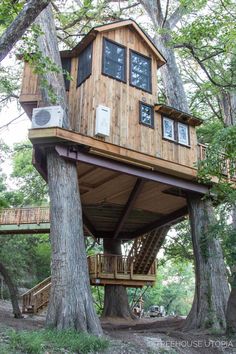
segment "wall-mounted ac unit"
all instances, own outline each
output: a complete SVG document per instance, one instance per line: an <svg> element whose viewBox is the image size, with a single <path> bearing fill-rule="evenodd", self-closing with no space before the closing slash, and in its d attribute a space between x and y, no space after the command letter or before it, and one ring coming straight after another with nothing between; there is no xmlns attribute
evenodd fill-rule
<svg viewBox="0 0 236 354"><path fill-rule="evenodd" d="M63 122L64 112L63 108L60 106L51 106L47 107L37 108L33 109L32 120L32 128L42 128L53 127L57 126L58 127L62 127Z"/></svg>
<svg viewBox="0 0 236 354"><path fill-rule="evenodd" d="M107 137L110 135L110 115L111 109L107 107L100 105L96 108L96 115L95 134L96 136Z"/></svg>

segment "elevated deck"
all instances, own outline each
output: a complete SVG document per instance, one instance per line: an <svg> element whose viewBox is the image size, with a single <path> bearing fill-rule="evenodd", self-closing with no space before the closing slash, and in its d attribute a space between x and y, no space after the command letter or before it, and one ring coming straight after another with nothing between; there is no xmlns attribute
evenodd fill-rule
<svg viewBox="0 0 236 354"><path fill-rule="evenodd" d="M54 147L56 152L64 159L70 160L76 163L78 171L78 181L80 189L84 225L95 238L115 238L125 240L133 239L162 226L176 223L188 214L186 197L188 193L199 193L203 195L208 192L208 186L196 182L197 170L193 168L168 161L90 137L69 130L58 128L32 129L28 135L35 147L34 163L39 172L47 179L46 154L45 149L49 145Z"/></svg>
<svg viewBox="0 0 236 354"><path fill-rule="evenodd" d="M98 286L111 285L122 285L128 287L133 287L154 286L156 279L156 261L152 264L150 269L147 274L135 272L134 269L134 262L130 257L98 254L93 256L88 256L88 263L90 280L90 284ZM51 277L49 277L22 295L23 300L22 311L24 313L36 313L43 309L48 304L49 300L51 285Z"/></svg>

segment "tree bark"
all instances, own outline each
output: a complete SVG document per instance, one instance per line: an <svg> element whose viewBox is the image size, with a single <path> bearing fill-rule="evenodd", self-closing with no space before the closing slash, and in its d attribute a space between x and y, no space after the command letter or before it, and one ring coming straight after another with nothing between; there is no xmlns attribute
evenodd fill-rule
<svg viewBox="0 0 236 354"><path fill-rule="evenodd" d="M23 317L20 310L17 297L18 292L16 287L12 281L9 273L3 264L0 261L0 271L9 290L11 300L13 311L14 317L20 319L18 318L23 318Z"/></svg>
<svg viewBox="0 0 236 354"><path fill-rule="evenodd" d="M185 329L196 328L204 328L212 323L212 327L216 327L225 328L225 316L226 304L228 293L228 285L225 273L225 268L221 246L218 240L214 239L210 243L207 237L206 233L210 226L212 221L215 221L213 208L210 200L201 200L191 198L193 202L189 202L190 216L195 264L196 282L196 286L195 295L192 308L186 322ZM157 7L155 4L161 4L160 0L155 1L141 0L155 28L161 29L160 35L155 37L154 40L157 46L161 50L167 61L167 63L160 70L168 105L188 113L189 109L184 87L176 61L174 49L170 45L171 31L184 14L184 10L181 4L174 14L169 18L164 19L161 6ZM209 259L203 263L201 252L201 233L200 224L204 232L204 243L205 253L209 255ZM223 319L222 324L219 319L215 318L220 312ZM211 315L208 309L209 303L214 313ZM217 268L220 263L221 269ZM199 209L195 209L197 204ZM163 28L167 30L163 32ZM214 252L216 256L213 258Z"/></svg>
<svg viewBox="0 0 236 354"><path fill-rule="evenodd" d="M102 329L94 308L92 298L89 281L89 274L84 240L82 216L82 210L76 165L61 158L53 149L47 150L47 162L50 205L51 225L52 261L51 259L52 282L51 293L46 321L46 325L52 327L59 329L73 328L80 331L88 332L95 335L102 335ZM55 63L61 67L61 63L51 6L48 6L41 14L37 20L45 34L38 39L40 49L44 55L50 57ZM62 72L47 73L44 78L57 96L57 104L61 105L65 111L64 127L69 129L69 122L67 111L66 95ZM46 89L42 89L43 104L50 104L50 98Z"/></svg>
<svg viewBox="0 0 236 354"><path fill-rule="evenodd" d="M16 43L22 36L30 25L33 23L36 18L40 13L50 2L50 0L28 0L22 10L0 38L0 63L4 59Z"/></svg>
<svg viewBox="0 0 236 354"><path fill-rule="evenodd" d="M211 202L207 201L203 201L199 195L189 195L188 200L189 212L191 225L193 246L195 258L195 294L192 308L186 320L184 327L185 330L200 329L206 329L213 328L217 330L225 330L226 326L226 320L225 316L229 292L226 268L224 263L222 251L217 235L217 222L214 216Z"/></svg>
<svg viewBox="0 0 236 354"><path fill-rule="evenodd" d="M105 285L104 303L104 307L102 317L116 317L130 319L130 318L135 319L136 317L132 312L129 305L127 291L125 287L120 285ZM104 254L122 255L121 246L121 240L114 240L104 239L103 244L104 250Z"/></svg>

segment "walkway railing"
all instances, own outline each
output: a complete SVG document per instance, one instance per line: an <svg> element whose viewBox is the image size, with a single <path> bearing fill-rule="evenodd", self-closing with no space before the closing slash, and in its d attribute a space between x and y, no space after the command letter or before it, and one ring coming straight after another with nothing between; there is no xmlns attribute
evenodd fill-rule
<svg viewBox="0 0 236 354"><path fill-rule="evenodd" d="M11 225L16 224L14 225L27 224L34 224L49 223L50 221L50 212L49 207L30 207L28 208L9 208L0 210L0 225Z"/></svg>
<svg viewBox="0 0 236 354"><path fill-rule="evenodd" d="M232 168L232 163L229 159L225 158L225 154L223 153L218 153L222 156L223 164L221 168L222 174L226 176L228 180L236 180L236 166L234 163L234 168L235 172L232 177L232 173L230 173L230 171ZM207 157L207 145L202 144L198 143L198 160L202 161L206 159Z"/></svg>

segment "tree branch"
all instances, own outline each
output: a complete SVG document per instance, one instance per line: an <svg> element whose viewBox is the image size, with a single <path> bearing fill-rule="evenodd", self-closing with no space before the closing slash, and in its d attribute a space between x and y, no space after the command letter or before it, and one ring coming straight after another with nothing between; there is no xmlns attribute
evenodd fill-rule
<svg viewBox="0 0 236 354"><path fill-rule="evenodd" d="M28 27L33 23L36 18L40 13L50 2L50 0L29 0L25 5L22 10L0 38L0 63L4 59L16 43L22 36Z"/></svg>
<svg viewBox="0 0 236 354"><path fill-rule="evenodd" d="M2 126L0 126L0 130L4 128L6 128L12 123L18 119L23 115L26 113L24 111L23 113L13 119L7 123Z"/></svg>
<svg viewBox="0 0 236 354"><path fill-rule="evenodd" d="M168 21L170 28L171 29L173 29L182 18L183 17L185 13L186 7L182 5L179 5L179 6L173 13L170 17Z"/></svg>
<svg viewBox="0 0 236 354"><path fill-rule="evenodd" d="M168 14L169 6L169 0L167 0L166 9L165 14L162 24L162 26L160 27L164 28L167 18Z"/></svg>

